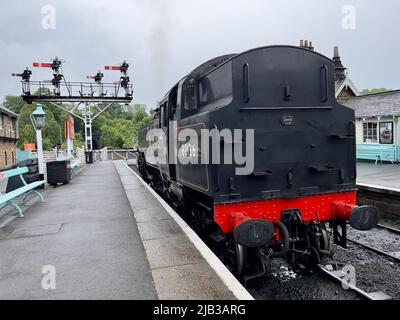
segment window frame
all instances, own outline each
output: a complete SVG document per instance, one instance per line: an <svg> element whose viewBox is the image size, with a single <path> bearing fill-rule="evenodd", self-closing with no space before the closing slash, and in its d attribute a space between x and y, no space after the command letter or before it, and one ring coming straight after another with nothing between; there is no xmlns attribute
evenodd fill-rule
<svg viewBox="0 0 400 320"><path fill-rule="evenodd" d="M379 134L378 129L379 127L378 122L374 121L365 121L367 122L363 122L363 143L372 144L379 144ZM370 129L372 132L372 134L370 136L369 133ZM365 126L367 126L366 130L365 131ZM373 128L369 128L370 125ZM374 139L374 135L376 139L375 141ZM371 142L368 142L368 140L371 140ZM375 136L374 134L375 131Z"/></svg>

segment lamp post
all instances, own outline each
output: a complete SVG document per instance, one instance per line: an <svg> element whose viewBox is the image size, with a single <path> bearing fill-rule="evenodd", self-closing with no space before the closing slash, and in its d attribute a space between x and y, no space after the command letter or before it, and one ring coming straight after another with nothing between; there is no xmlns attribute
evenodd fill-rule
<svg viewBox="0 0 400 320"><path fill-rule="evenodd" d="M35 129L36 133L37 147L38 162L39 168L39 175L41 180L44 180L44 161L43 157L42 136L42 129L44 128L45 124L46 114L41 104L37 104L37 107L35 111L30 116L32 124Z"/></svg>

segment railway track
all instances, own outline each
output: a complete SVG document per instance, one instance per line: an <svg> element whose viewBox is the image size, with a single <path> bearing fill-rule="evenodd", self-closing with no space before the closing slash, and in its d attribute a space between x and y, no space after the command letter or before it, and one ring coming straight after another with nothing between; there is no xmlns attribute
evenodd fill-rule
<svg viewBox="0 0 400 320"><path fill-rule="evenodd" d="M400 261L400 251L396 249L391 251L390 250L386 250L381 247L375 246L364 242L354 238L354 237L355 236L350 233L352 235L348 236L348 241L354 243L367 249L375 252L379 254L390 258L397 261ZM383 230L390 235L395 237L395 239L400 236L400 230L397 229L392 227L380 224L379 224L377 228L378 229ZM352 234L356 231L352 230ZM371 240L372 244L375 242ZM392 241L394 242L398 240L396 240ZM358 231L357 234L359 234Z"/></svg>

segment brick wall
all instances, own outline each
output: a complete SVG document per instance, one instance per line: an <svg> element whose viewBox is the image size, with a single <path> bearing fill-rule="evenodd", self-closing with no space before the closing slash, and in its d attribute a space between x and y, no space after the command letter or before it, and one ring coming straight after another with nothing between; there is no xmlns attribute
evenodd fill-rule
<svg viewBox="0 0 400 320"><path fill-rule="evenodd" d="M354 97L354 94L350 91L352 90L347 89L343 89L339 94L337 98L337 100L339 103L343 103L347 102L350 98Z"/></svg>
<svg viewBox="0 0 400 320"><path fill-rule="evenodd" d="M16 163L16 153L17 131L17 119L8 115L8 114L0 112L0 169L4 169L4 168L12 166Z"/></svg>
<svg viewBox="0 0 400 320"><path fill-rule="evenodd" d="M5 167L9 167L15 164L16 162L16 143L11 141L0 141L0 169L4 169Z"/></svg>

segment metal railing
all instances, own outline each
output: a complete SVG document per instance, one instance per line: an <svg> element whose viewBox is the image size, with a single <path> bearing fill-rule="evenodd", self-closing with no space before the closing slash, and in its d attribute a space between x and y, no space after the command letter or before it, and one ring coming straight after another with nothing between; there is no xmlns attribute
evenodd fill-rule
<svg viewBox="0 0 400 320"><path fill-rule="evenodd" d="M108 151L107 149L108 155L108 160L130 160L135 159L137 158L136 149L109 149Z"/></svg>
<svg viewBox="0 0 400 320"><path fill-rule="evenodd" d="M100 83L98 84L90 82L61 82L57 87L53 85L51 81L32 81L28 82L22 82L23 96L47 97L52 95L56 96L69 97L94 98L94 97L101 98L128 98L133 96L133 89L132 84L128 84L124 89L120 82L112 83Z"/></svg>

